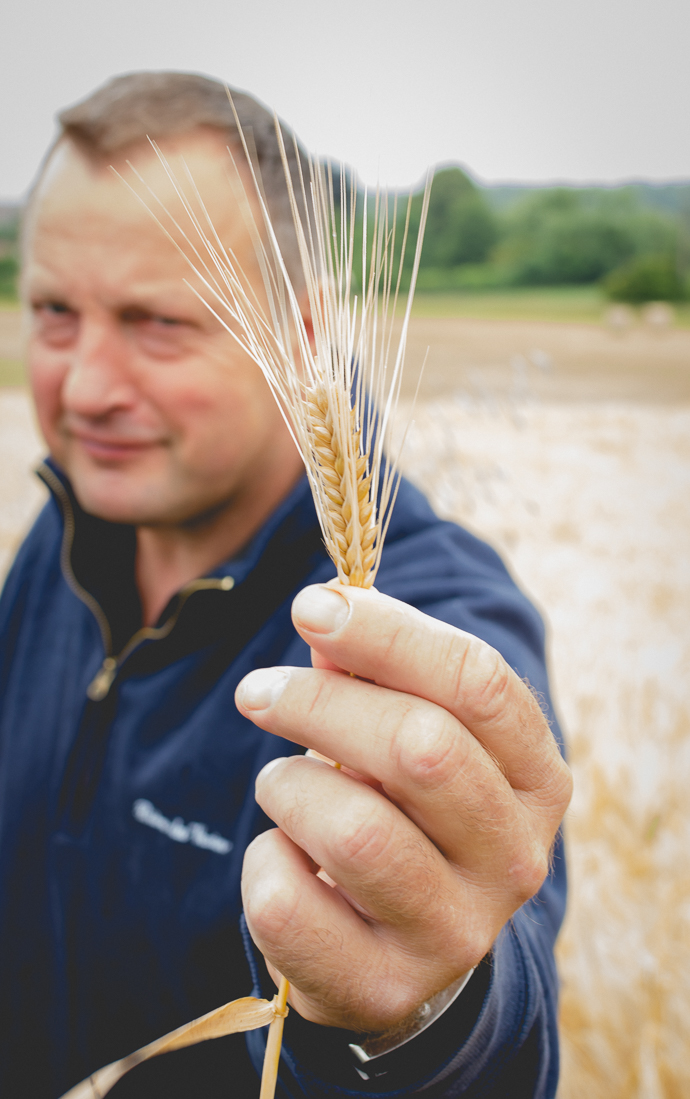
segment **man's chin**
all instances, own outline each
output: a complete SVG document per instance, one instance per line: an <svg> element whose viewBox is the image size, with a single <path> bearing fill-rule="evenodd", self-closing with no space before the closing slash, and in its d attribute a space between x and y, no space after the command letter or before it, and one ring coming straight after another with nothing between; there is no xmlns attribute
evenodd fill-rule
<svg viewBox="0 0 690 1099"><path fill-rule="evenodd" d="M87 513L110 522L133 525L166 522L166 504L170 494L159 479L147 478L142 482L142 478L122 470L104 469L84 469L78 466L67 470L77 501Z"/></svg>
<svg viewBox="0 0 690 1099"><path fill-rule="evenodd" d="M167 519L160 505L154 509L151 504L130 499L104 498L98 493L81 492L75 487L75 495L82 509L89 514L109 522L136 526L149 525L163 522Z"/></svg>
<svg viewBox="0 0 690 1099"><path fill-rule="evenodd" d="M209 489L206 485L181 483L166 475L129 476L123 471L97 471L66 468L77 502L85 512L109 522L138 526L188 526L212 517L228 504L228 495L221 492L217 498L206 498Z"/></svg>

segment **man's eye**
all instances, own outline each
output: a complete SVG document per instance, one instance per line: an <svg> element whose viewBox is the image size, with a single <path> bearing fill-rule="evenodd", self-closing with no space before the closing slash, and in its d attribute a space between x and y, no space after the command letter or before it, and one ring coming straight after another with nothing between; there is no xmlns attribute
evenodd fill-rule
<svg viewBox="0 0 690 1099"><path fill-rule="evenodd" d="M35 322L35 330L38 336L50 345L57 347L63 347L72 342L78 331L79 318L77 313L63 302L55 301L48 301L34 304L33 311Z"/></svg>
<svg viewBox="0 0 690 1099"><path fill-rule="evenodd" d="M156 326L168 328L177 327L183 325L184 321L174 317L149 313L143 310L132 308L123 311L121 314L122 321L126 324L130 324Z"/></svg>
<svg viewBox="0 0 690 1099"><path fill-rule="evenodd" d="M73 312L65 303L59 302L42 302L34 306L34 312L39 315L43 315L47 317L52 316L64 316Z"/></svg>
<svg viewBox="0 0 690 1099"><path fill-rule="evenodd" d="M133 307L122 311L120 318L129 339L133 340L140 351L154 359L168 360L177 358L183 353L194 333L195 325L188 318L150 312Z"/></svg>

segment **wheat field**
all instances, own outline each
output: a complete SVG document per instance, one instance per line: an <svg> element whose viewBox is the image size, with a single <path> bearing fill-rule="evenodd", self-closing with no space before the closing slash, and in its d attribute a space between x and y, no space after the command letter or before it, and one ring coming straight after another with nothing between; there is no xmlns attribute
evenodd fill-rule
<svg viewBox="0 0 690 1099"><path fill-rule="evenodd" d="M563 1075L558 1099L676 1099L690 1095L690 1053L687 1036L690 1007L690 659L690 571L686 552L690 527L690 408L611 403L482 402L458 395L421 406L405 457L406 466L443 516L460 520L494 544L546 617L555 697L567 736L575 783L574 799L566 820L571 882L569 911L557 952L562 980Z"/></svg>
<svg viewBox="0 0 690 1099"><path fill-rule="evenodd" d="M690 1009L690 710L690 575L686 559L690 516L690 411L680 355L673 385L654 400L654 386L637 384L630 400L619 383L612 395L599 387L596 401L582 398L582 385L547 386L539 398L539 382L552 368L544 356L514 355L511 370L490 386L455 384L447 369L428 378L405 449L404 469L429 495L440 514L457 519L491 541L547 618L552 679L575 776L575 796L566 820L571 880L569 912L558 950L562 984L563 1075L558 1099L679 1099L690 1094L690 1054L685 1036ZM42 452L25 391L0 389L0 575L4 572L44 493L28 470ZM520 349L516 333L502 328L502 339Z"/></svg>

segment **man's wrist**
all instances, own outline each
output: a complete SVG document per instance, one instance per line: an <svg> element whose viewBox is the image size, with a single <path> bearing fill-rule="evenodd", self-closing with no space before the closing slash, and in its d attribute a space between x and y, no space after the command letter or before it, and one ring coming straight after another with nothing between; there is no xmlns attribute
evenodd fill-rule
<svg viewBox="0 0 690 1099"><path fill-rule="evenodd" d="M367 1040L359 1033L309 1022L293 1010L286 1020L284 1042L286 1055L298 1073L306 1072L309 1078L320 1080L322 1085L350 1089L357 1093L408 1090L434 1078L450 1060L457 1056L477 1024L489 990L492 972L491 954L479 966L465 988L431 1025L418 1032L414 1039L362 1065L348 1046Z"/></svg>
<svg viewBox="0 0 690 1099"><path fill-rule="evenodd" d="M350 1044L360 1044L367 1039L352 1031L309 1022L292 1009L285 1022L284 1051L292 1070L330 1086L354 1089L362 1092L406 1089L432 1077L459 1052L476 1026L491 985L493 970L493 956L490 952L477 967L465 988L428 1027L417 1033L414 1041L408 1042L372 1061L368 1066L362 1065L349 1048ZM251 941L245 924L246 943L255 981L255 993L269 998L276 990L266 967L264 958ZM255 1035L249 1034L250 1043Z"/></svg>
<svg viewBox="0 0 690 1099"><path fill-rule="evenodd" d="M363 1066L401 1048L426 1030L448 1010L465 989L475 970L473 967L445 989L431 997L399 1024L380 1034L372 1035L364 1039L359 1043L350 1043L349 1047L359 1065ZM368 1079L369 1074L358 1069L359 1074Z"/></svg>

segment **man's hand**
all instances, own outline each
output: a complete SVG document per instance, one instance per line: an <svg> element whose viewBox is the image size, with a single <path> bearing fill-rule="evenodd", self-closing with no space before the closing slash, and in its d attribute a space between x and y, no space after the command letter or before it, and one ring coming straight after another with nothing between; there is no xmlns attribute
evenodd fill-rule
<svg viewBox="0 0 690 1099"><path fill-rule="evenodd" d="M367 1032L386 1031L484 957L510 915L539 889L548 871L550 847L571 795L571 779L536 699L495 650L478 639L375 591L330 585L305 588L292 604L295 627L312 648L313 669L289 668L259 670L244 678L237 691L238 709L262 728L342 763L342 771L314 758L295 756L273 761L257 776L256 800L279 827L260 835L246 851L243 876L244 910L253 938L265 956L272 975L283 974L291 981L291 1002L303 1017L323 1024Z"/></svg>

